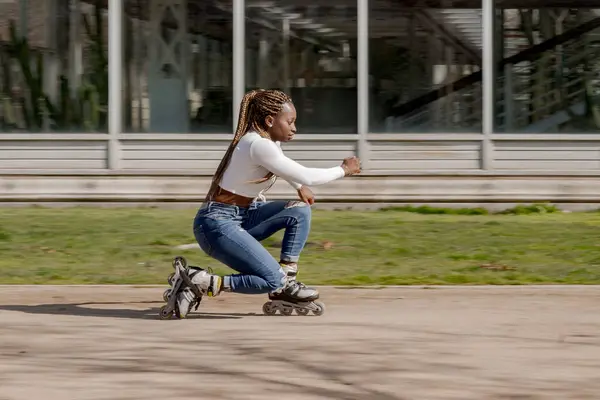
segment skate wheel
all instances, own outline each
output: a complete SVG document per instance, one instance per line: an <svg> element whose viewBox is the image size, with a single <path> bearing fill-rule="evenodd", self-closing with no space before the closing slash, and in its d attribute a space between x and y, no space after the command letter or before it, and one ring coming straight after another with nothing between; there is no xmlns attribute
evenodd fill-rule
<svg viewBox="0 0 600 400"><path fill-rule="evenodd" d="M173 315L173 311L167 311L167 307L166 305L160 308L159 316L161 320L164 320L171 319Z"/></svg>
<svg viewBox="0 0 600 400"><path fill-rule="evenodd" d="M319 316L323 315L323 314L325 311L325 307L324 303L320 302L315 302L314 304L316 307L316 309L312 311L314 315Z"/></svg>
<svg viewBox="0 0 600 400"><path fill-rule="evenodd" d="M175 274L176 273L171 273L168 277L167 281L170 286L174 285L173 284L173 281Z"/></svg>
<svg viewBox="0 0 600 400"><path fill-rule="evenodd" d="M290 306L282 306L281 311L282 314L286 316L290 316L293 314L294 308Z"/></svg>
<svg viewBox="0 0 600 400"><path fill-rule="evenodd" d="M171 294L171 289L168 289L164 291L163 296L163 300L166 302L168 302L170 294Z"/></svg>
<svg viewBox="0 0 600 400"><path fill-rule="evenodd" d="M277 307L272 303L271 302L267 302L263 304L263 313L266 315L271 315L269 316L276 315L277 311Z"/></svg>
<svg viewBox="0 0 600 400"><path fill-rule="evenodd" d="M308 315L308 314L310 310L306 309L302 309L298 308L297 310L296 308L296 313L301 316L305 316Z"/></svg>
<svg viewBox="0 0 600 400"><path fill-rule="evenodd" d="M176 256L178 257L175 257L172 264L174 269L176 267L177 263L181 263L182 268L184 268L184 270L187 266L187 262L185 258L181 256Z"/></svg>

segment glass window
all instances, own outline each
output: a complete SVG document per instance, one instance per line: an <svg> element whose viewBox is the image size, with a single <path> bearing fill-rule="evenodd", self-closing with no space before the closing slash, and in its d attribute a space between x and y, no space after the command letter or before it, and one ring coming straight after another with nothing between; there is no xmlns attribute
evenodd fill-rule
<svg viewBox="0 0 600 400"><path fill-rule="evenodd" d="M198 132L203 133L231 133L233 124L232 108L232 1L190 1L184 0L154 1L129 0L125 3L129 21L124 24L125 72L123 85L126 108L124 115L125 129L130 132L172 133Z"/></svg>
<svg viewBox="0 0 600 400"><path fill-rule="evenodd" d="M475 8L464 8L465 1L442 0L435 2L412 2L416 6L403 6L402 2L386 2L370 1L369 23L370 131L375 133L416 132L482 132L482 120L481 59L482 55L482 16L480 2L474 1L470 6Z"/></svg>
<svg viewBox="0 0 600 400"><path fill-rule="evenodd" d="M82 2L79 7L69 8L69 1L64 1L6 0L0 3L0 131L11 132L107 132L108 113L107 26L106 19L102 17L104 11L101 7ZM97 18L102 23L96 24Z"/></svg>
<svg viewBox="0 0 600 400"><path fill-rule="evenodd" d="M302 133L357 133L357 127L356 16L356 0L335 1L335 5L319 5L328 3L301 0L285 1L285 7L278 7L275 1L273 6L248 0L246 4L246 85L248 90L256 88L277 88L291 95L298 112L298 130Z"/></svg>
<svg viewBox="0 0 600 400"><path fill-rule="evenodd" d="M496 79L496 130L502 132L525 133L597 133L600 128L600 26L600 9L580 8L542 8L538 9L496 9L498 30L495 39L501 66Z"/></svg>

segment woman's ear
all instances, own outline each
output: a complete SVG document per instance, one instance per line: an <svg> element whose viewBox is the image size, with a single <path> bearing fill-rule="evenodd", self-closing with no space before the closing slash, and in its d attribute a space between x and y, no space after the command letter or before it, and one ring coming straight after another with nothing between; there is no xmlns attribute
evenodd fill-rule
<svg viewBox="0 0 600 400"><path fill-rule="evenodd" d="M274 123L274 117L272 116L267 116L265 119L266 126L271 129Z"/></svg>

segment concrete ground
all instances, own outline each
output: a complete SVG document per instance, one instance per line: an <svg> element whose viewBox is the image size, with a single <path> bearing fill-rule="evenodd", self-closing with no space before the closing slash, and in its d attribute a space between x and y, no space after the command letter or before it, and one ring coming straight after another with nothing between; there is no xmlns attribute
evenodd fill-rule
<svg viewBox="0 0 600 400"><path fill-rule="evenodd" d="M204 302L187 320L160 321L156 318L164 287L108 287L4 286L0 288L0 400L44 400L223 399L296 399L469 400L598 399L600 395L600 290L596 287L539 288L527 287L343 289L322 288L322 299L328 306L324 316L262 316L261 307L266 297L227 294Z"/></svg>

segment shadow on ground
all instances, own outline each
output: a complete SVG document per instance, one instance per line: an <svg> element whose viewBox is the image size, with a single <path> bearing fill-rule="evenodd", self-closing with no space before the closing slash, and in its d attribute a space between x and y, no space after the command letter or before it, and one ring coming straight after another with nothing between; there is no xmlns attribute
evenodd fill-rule
<svg viewBox="0 0 600 400"><path fill-rule="evenodd" d="M118 318L129 319L159 320L159 307L152 307L143 309L121 308L97 308L88 306L124 306L127 304L158 304L154 301L138 301L136 302L93 302L62 304L19 305L0 305L0 310L22 312L32 314L59 315L90 317ZM262 314L248 313L208 313L196 311L189 315L187 319L239 319L246 316L263 316Z"/></svg>

